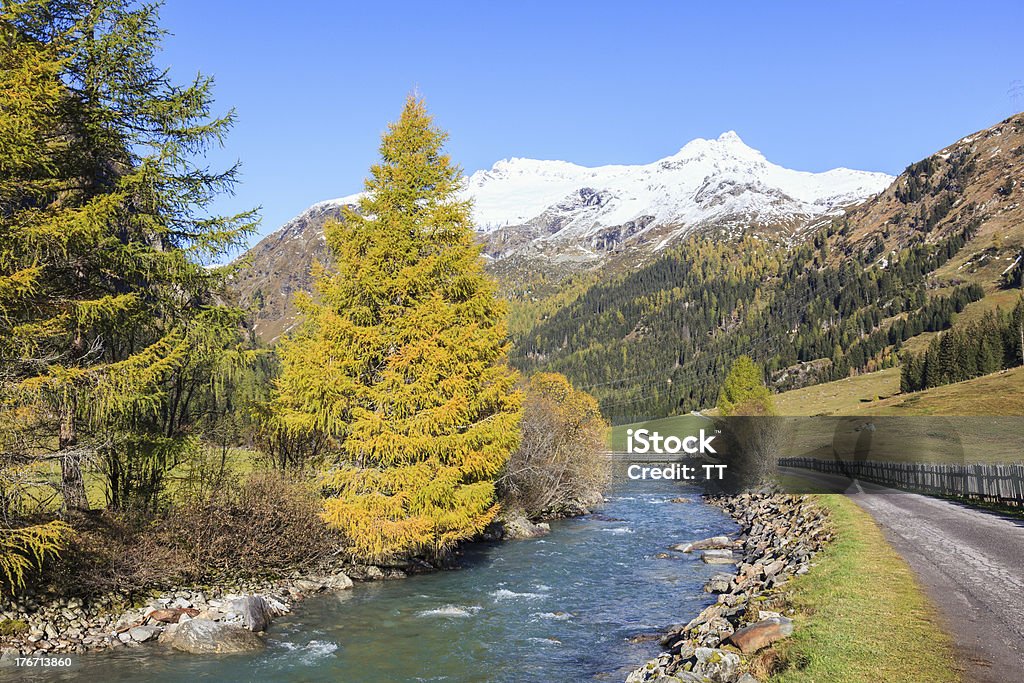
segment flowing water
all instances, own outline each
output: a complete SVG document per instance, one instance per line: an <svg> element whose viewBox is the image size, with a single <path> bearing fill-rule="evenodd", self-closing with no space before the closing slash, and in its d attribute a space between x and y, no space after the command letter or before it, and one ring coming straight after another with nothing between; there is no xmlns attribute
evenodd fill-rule
<svg viewBox="0 0 1024 683"><path fill-rule="evenodd" d="M359 584L351 591L301 602L291 614L274 622L267 636L267 650L253 655L196 656L173 653L163 646L148 646L76 658L75 666L65 672L20 670L21 679L172 682L221 681L332 681L346 683L417 681L480 682L621 681L628 671L659 652L657 640L631 638L657 634L671 624L687 620L712 601L701 586L717 570L693 556L672 553L672 560L654 557L671 543L733 531L736 525L720 511L702 503L697 491L673 483L618 481L608 493L608 502L597 514L552 523L552 533L540 539L472 546L464 553L462 569L415 576L405 580ZM668 502L681 494L692 500L686 503Z"/></svg>

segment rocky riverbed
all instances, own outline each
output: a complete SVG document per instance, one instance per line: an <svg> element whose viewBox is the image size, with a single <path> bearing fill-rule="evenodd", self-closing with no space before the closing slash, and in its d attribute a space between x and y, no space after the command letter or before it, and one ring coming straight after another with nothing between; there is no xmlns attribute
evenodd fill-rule
<svg viewBox="0 0 1024 683"><path fill-rule="evenodd" d="M768 493L746 493L735 497L713 498L708 501L722 508L740 523L740 531L731 537L721 536L675 545L672 552L699 553L703 562L730 568L708 579L704 591L718 595L718 600L686 624L674 627L660 640L666 651L630 673L626 683L757 683L757 679L750 671L750 656L793 633L793 622L784 615L788 610L785 586L792 578L810 570L814 556L832 537L825 512L807 497Z"/></svg>
<svg viewBox="0 0 1024 683"><path fill-rule="evenodd" d="M0 663L12 662L19 657L38 657L72 653L76 654L141 646L146 643L169 643L175 650L200 654L250 651L262 648L262 642L256 634L263 632L272 620L289 613L295 603L315 594L352 588L353 582L405 578L407 570L369 565L344 565L316 574L295 572L288 578L263 581L236 581L212 588L180 588L152 595L134 607L125 607L127 602L139 603L137 595L111 594L87 601L77 598L50 599L30 594L0 608L0 627L7 624L7 632L0 631ZM547 522L533 523L517 510L505 514L482 535L483 540L511 540L536 537L551 532ZM591 508L604 502L600 492L592 492L552 518L587 514ZM436 568L426 565L406 567L411 572L429 571Z"/></svg>
<svg viewBox="0 0 1024 683"><path fill-rule="evenodd" d="M1 661L12 661L18 657L37 657L134 647L153 642L167 642L176 650L195 653L232 652L260 649L263 643L257 634L266 630L272 620L289 613L295 603L318 593L350 589L353 584L352 577L362 580L405 578L403 570L360 565L322 574L296 574L284 579L235 582L220 588L179 589L154 595L136 606L124 607L126 596L113 594L87 602L74 598L46 602L37 597L22 598L0 611L0 622L20 625L19 632L3 637Z"/></svg>

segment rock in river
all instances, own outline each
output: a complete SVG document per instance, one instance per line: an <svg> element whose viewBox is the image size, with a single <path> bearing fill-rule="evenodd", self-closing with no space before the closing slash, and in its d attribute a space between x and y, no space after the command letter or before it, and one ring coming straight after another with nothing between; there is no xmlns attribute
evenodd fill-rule
<svg viewBox="0 0 1024 683"><path fill-rule="evenodd" d="M704 563L709 564L734 564L735 560L731 550L717 549L710 550L702 551L701 557Z"/></svg>
<svg viewBox="0 0 1024 683"><path fill-rule="evenodd" d="M732 549L734 545L732 541L726 536L716 536L692 542L677 544L671 547L672 550L687 553L698 550L728 549Z"/></svg>
<svg viewBox="0 0 1024 683"><path fill-rule="evenodd" d="M280 615L279 611L271 607L262 595L248 595L232 600L228 606L228 615L238 615L244 627L249 630L255 632L265 631L272 619Z"/></svg>
<svg viewBox="0 0 1024 683"><path fill-rule="evenodd" d="M179 625L175 632L171 644L174 649L194 654L225 654L261 650L264 646L263 641L252 632L238 625L221 623L203 619L193 619Z"/></svg>
<svg viewBox="0 0 1024 683"><path fill-rule="evenodd" d="M160 628L155 626L148 626L144 625L131 628L128 632L132 640L139 643L146 642L160 634Z"/></svg>

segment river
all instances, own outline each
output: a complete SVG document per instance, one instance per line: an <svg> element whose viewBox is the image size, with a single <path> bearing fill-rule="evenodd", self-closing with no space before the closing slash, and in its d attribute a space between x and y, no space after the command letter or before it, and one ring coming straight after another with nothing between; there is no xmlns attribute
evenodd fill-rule
<svg viewBox="0 0 1024 683"><path fill-rule="evenodd" d="M629 641L636 636L655 635L670 625L694 616L713 599L702 591L703 582L717 570L693 556L672 553L672 560L654 557L671 543L734 531L737 526L719 510L701 503L698 491L670 482L614 481L600 514L553 522L551 534L539 539L471 546L463 555L461 569L416 576L403 580L362 584L340 594L309 599L287 616L274 622L267 636L267 650L254 655L194 656L171 652L161 644L79 657L70 671L33 672L19 680L146 681L152 683L193 683L197 681L353 682L530 682L621 681L627 672L659 652L657 640ZM681 494L690 499L687 503L668 502Z"/></svg>

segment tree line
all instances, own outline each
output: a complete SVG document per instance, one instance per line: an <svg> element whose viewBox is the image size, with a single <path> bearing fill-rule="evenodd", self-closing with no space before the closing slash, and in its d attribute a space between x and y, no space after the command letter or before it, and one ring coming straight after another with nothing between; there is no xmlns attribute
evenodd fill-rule
<svg viewBox="0 0 1024 683"><path fill-rule="evenodd" d="M156 582L211 581L223 576L279 572L330 561L391 563L440 562L454 546L481 533L505 503L541 516L564 508L585 482L598 483L605 424L591 400L555 373L529 382L508 365L507 306L485 272L470 220L470 205L457 197L462 174L443 149L447 135L434 125L423 101L412 96L384 136L359 209L325 229L333 266L314 266L315 292L299 301L304 321L277 349L259 348L227 282L237 266L211 265L241 246L258 223L256 209L225 217L212 211L215 200L238 182L238 165L211 171L205 155L226 140L235 112L215 112L211 79L201 75L182 86L155 63L163 37L155 5L127 0L34 0L4 4L0 12L0 558L0 593L20 592L33 579L63 593L151 589ZM539 425L554 431L554 442L529 440Z"/></svg>
<svg viewBox="0 0 1024 683"><path fill-rule="evenodd" d="M907 393L961 381L1024 364L1024 299L1011 311L988 312L980 319L933 337L926 351L917 354L905 353L902 360L901 379L901 390Z"/></svg>

